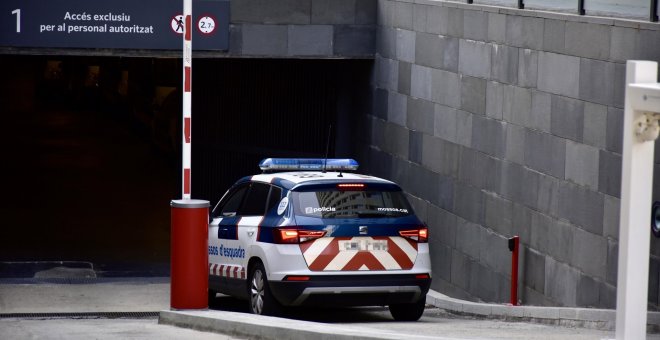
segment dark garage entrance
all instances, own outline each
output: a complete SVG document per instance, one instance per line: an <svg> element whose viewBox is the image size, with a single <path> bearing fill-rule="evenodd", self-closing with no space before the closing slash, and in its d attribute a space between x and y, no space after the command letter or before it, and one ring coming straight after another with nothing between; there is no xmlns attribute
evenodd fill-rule
<svg viewBox="0 0 660 340"><path fill-rule="evenodd" d="M3 109L5 191L1 196L0 276L12 276L10 262L43 261L82 261L92 263L97 271L110 275L114 272L167 273L169 258L169 200L180 197L179 149L181 64L179 59L65 56L6 56L0 56L6 74L0 81L0 105ZM319 157L325 153L329 124L333 125L330 155L354 157L353 142L358 114L370 108L369 79L372 60L195 59L193 75L193 197L217 201L228 186L240 177L258 172L257 162L264 157Z"/></svg>

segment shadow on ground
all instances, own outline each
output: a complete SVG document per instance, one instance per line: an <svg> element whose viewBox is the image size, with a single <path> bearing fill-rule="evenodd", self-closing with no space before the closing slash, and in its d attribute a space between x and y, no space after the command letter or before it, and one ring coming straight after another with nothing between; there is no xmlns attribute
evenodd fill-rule
<svg viewBox="0 0 660 340"><path fill-rule="evenodd" d="M348 307L344 308L318 307L292 307L285 309L282 316L287 318L305 321L309 321L327 323L343 323L386 322L394 322L387 307ZM225 296L220 294L209 305L210 309L244 313L248 313L248 301L238 299L233 297Z"/></svg>

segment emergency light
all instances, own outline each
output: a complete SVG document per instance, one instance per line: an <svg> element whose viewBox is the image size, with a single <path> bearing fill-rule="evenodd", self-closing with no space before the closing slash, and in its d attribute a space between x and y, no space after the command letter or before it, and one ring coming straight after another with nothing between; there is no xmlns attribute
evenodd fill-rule
<svg viewBox="0 0 660 340"><path fill-rule="evenodd" d="M359 166L358 162L352 159L339 159L307 158L268 158L261 161L259 165L260 169L265 172L282 171L306 171L304 170L319 171L325 170L334 171L356 171Z"/></svg>

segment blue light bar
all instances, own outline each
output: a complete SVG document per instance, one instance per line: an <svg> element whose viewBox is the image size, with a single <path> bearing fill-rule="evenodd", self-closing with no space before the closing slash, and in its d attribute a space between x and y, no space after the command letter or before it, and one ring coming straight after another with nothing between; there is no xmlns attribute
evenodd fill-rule
<svg viewBox="0 0 660 340"><path fill-rule="evenodd" d="M324 168L329 171L356 171L359 166L358 162L352 159L344 159L300 158L267 158L260 162L259 166L262 171L322 171Z"/></svg>

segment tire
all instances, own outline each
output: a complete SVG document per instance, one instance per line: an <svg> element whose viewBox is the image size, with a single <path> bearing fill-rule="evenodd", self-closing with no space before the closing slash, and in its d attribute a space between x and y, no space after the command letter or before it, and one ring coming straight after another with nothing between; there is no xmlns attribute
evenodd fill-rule
<svg viewBox="0 0 660 340"><path fill-rule="evenodd" d="M414 303L396 304L389 305L389 309L392 316L396 321L416 321L420 319L424 311L425 307L426 300L426 296L422 296L419 301Z"/></svg>
<svg viewBox="0 0 660 340"><path fill-rule="evenodd" d="M216 296L217 292L211 289L208 289L208 298L207 303L208 301L208 305L210 308L214 304L216 300Z"/></svg>
<svg viewBox="0 0 660 340"><path fill-rule="evenodd" d="M252 268L248 282L249 307L249 311L254 314L275 316L281 314L282 307L278 301L273 297L269 287L266 272L262 263L258 262Z"/></svg>
<svg viewBox="0 0 660 340"><path fill-rule="evenodd" d="M654 236L660 238L660 201L655 201L652 206L651 227L652 232Z"/></svg>

